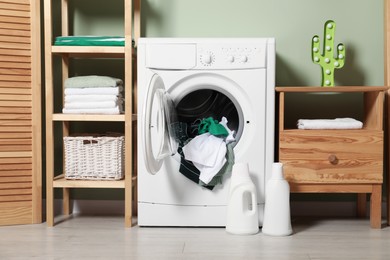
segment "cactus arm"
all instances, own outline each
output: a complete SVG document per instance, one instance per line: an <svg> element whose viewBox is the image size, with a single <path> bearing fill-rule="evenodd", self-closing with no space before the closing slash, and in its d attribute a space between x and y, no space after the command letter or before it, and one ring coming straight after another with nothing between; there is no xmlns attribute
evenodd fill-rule
<svg viewBox="0 0 390 260"><path fill-rule="evenodd" d="M336 60L339 64L339 66L335 66L335 68L342 68L344 66L345 60L345 48L343 44L341 42L339 45L338 43L337 50L337 56Z"/></svg>
<svg viewBox="0 0 390 260"><path fill-rule="evenodd" d="M319 50L320 48L319 37L320 36L316 35L312 38L312 60L314 63L319 64L322 57L319 52L320 52Z"/></svg>

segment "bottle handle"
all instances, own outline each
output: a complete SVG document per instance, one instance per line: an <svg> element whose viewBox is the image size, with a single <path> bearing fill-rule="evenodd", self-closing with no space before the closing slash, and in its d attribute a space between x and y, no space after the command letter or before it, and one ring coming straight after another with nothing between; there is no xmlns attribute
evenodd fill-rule
<svg viewBox="0 0 390 260"><path fill-rule="evenodd" d="M258 206L255 204L256 200L255 194L256 193L252 192L251 195L252 200L251 201L252 203L251 212L253 215L256 211L256 208L254 208Z"/></svg>
<svg viewBox="0 0 390 260"><path fill-rule="evenodd" d="M246 209L245 211L247 215L252 215L256 213L256 208L254 207L257 207L256 202L255 204L256 199L255 194L254 192L250 192L250 196L247 197L251 200L249 201L248 202L248 206L247 204Z"/></svg>

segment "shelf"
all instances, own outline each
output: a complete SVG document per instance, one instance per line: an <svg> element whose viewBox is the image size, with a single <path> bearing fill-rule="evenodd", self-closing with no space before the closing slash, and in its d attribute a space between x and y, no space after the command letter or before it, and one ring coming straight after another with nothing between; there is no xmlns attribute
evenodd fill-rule
<svg viewBox="0 0 390 260"><path fill-rule="evenodd" d="M351 86L329 87L315 87L312 86L308 87L276 87L276 91L278 95L280 105L279 109L284 112L279 114L279 130L281 131L285 129L284 121L285 100L289 94L294 94L323 93L363 93L363 102L362 104L364 112L364 117L362 120L364 129L369 130L383 130L383 120L381 119L383 116L383 112L384 92L390 88L386 86ZM286 129L296 129L290 125L290 127ZM314 117L310 117L306 119L313 118ZM331 105L329 102L327 105ZM296 118L297 121L300 118Z"/></svg>
<svg viewBox="0 0 390 260"><path fill-rule="evenodd" d="M125 188L125 180L119 180L115 181L111 180L71 180L65 179L64 175L62 174L55 177L53 183L53 187L56 188ZM137 176L132 177L132 182L133 184L137 181Z"/></svg>
<svg viewBox="0 0 390 260"><path fill-rule="evenodd" d="M121 122L125 121L125 115L121 114L122 115L98 115L72 114L53 114L53 121L116 121Z"/></svg>
<svg viewBox="0 0 390 260"><path fill-rule="evenodd" d="M125 47L109 46L110 47L104 46L52 46L52 53L55 54L68 54L71 56L78 56L76 57L84 56L115 57L124 57L125 53Z"/></svg>
<svg viewBox="0 0 390 260"><path fill-rule="evenodd" d="M53 187L58 188L125 188L125 181L123 180L114 181L108 180L71 180L65 179L64 175L58 175L60 176L56 176L53 182Z"/></svg>
<svg viewBox="0 0 390 260"><path fill-rule="evenodd" d="M314 92L371 92L388 90L389 88L390 87L380 86L347 86L325 87L321 87L317 86L315 87L311 86L305 87L287 86L285 87L277 87L274 89L278 92L303 92L307 93Z"/></svg>
<svg viewBox="0 0 390 260"><path fill-rule="evenodd" d="M54 121L105 121L110 122L108 121L115 122L124 122L125 120L125 116L124 114L116 115L106 115L76 114L67 114L57 113L52 115L53 122ZM137 119L137 115L133 114L132 117L132 121L136 121Z"/></svg>

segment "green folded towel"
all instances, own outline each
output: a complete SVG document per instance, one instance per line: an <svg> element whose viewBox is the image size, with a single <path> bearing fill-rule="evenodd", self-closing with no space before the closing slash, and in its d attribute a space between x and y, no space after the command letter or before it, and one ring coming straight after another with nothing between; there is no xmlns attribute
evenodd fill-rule
<svg viewBox="0 0 390 260"><path fill-rule="evenodd" d="M107 87L115 87L122 86L124 82L120 79L115 78L107 76L101 76L91 75L89 76L82 76L72 77L65 80L65 88L86 88Z"/></svg>
<svg viewBox="0 0 390 260"><path fill-rule="evenodd" d="M60 36L55 39L54 45L59 46L125 46L125 38L120 36Z"/></svg>

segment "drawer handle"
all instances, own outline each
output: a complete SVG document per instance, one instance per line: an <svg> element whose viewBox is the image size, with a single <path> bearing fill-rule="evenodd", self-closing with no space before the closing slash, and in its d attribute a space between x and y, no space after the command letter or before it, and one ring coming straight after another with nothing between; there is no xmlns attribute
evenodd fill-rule
<svg viewBox="0 0 390 260"><path fill-rule="evenodd" d="M330 155L329 155L328 159L331 164L334 165L338 164L338 159L336 155L332 154Z"/></svg>

